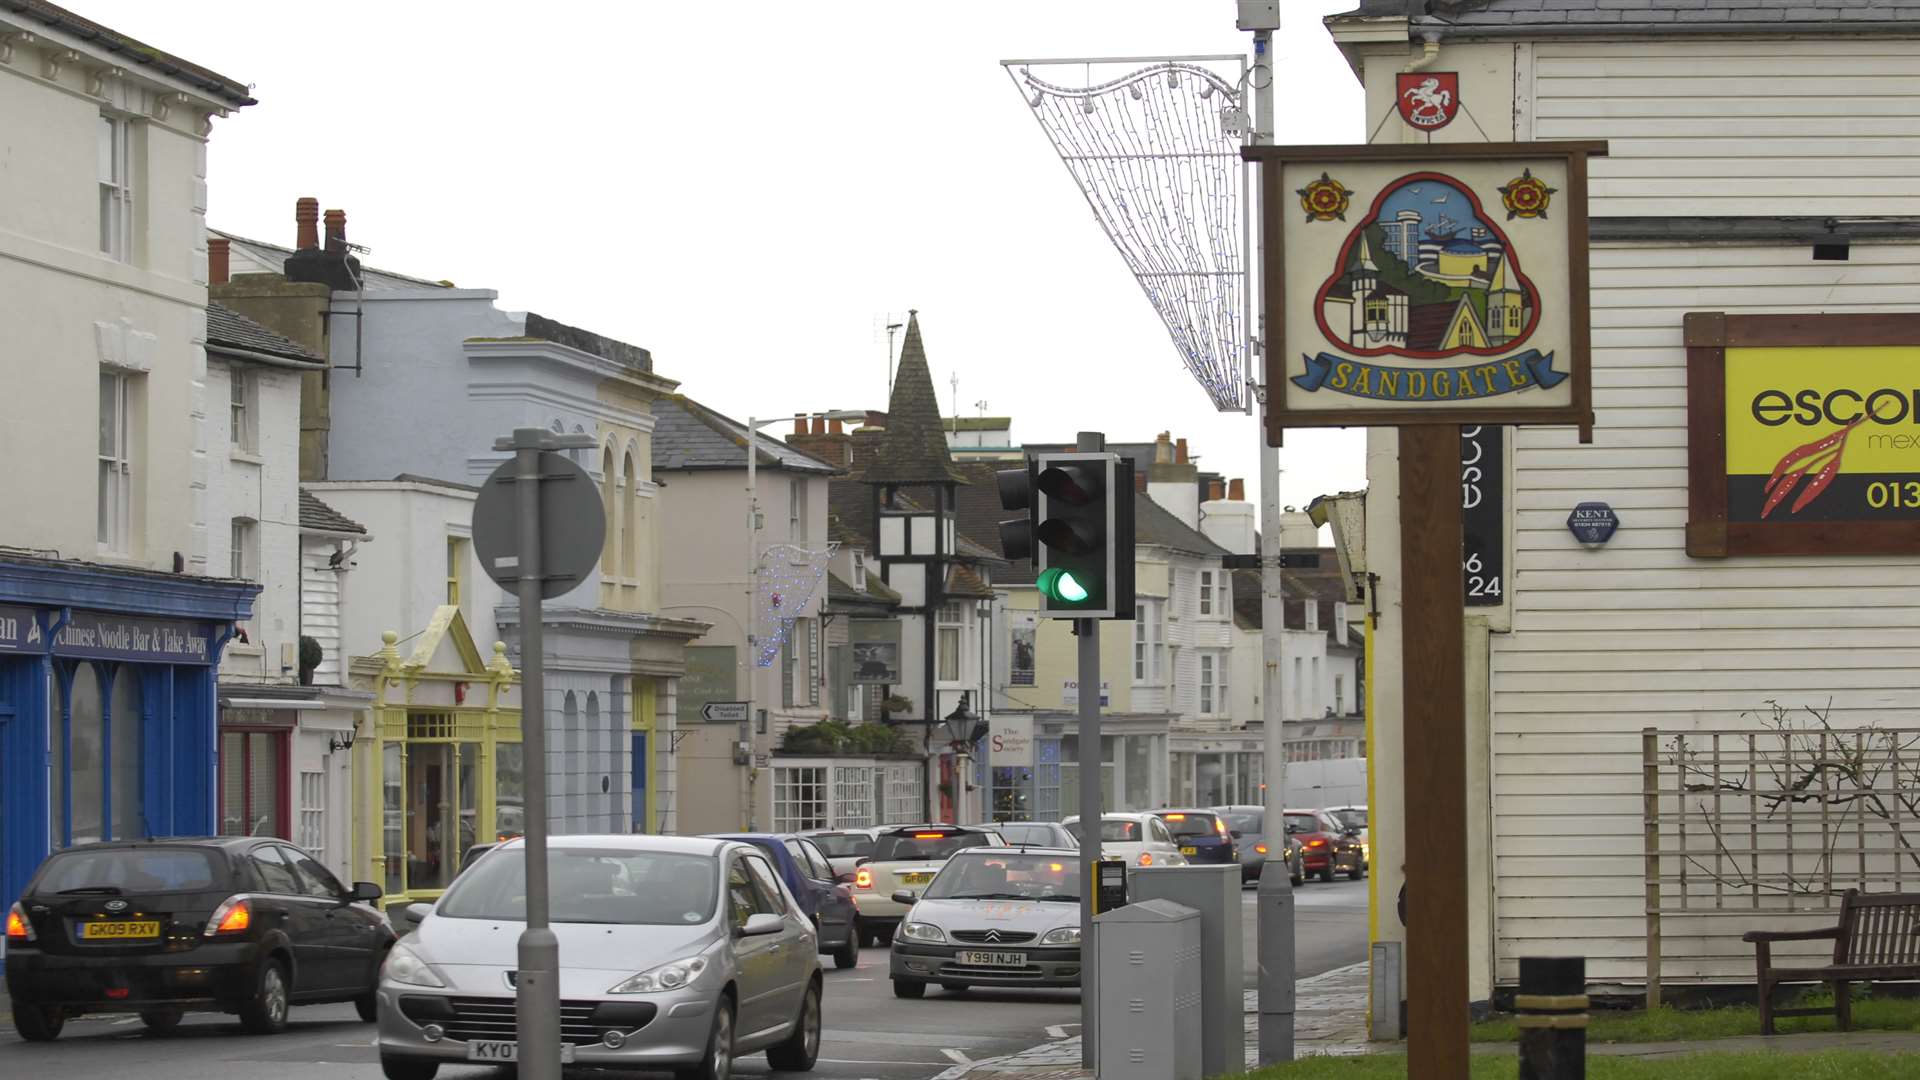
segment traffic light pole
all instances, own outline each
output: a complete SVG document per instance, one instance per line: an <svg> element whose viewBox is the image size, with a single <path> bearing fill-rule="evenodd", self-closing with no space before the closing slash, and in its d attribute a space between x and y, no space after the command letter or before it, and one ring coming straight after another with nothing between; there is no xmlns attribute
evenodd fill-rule
<svg viewBox="0 0 1920 1080"><path fill-rule="evenodd" d="M1081 958L1082 1067L1097 1070L1098 971L1093 922L1097 864L1101 856L1101 830L1104 811L1102 785L1104 766L1100 713L1100 668L1099 635L1100 619L1074 619L1078 645L1078 711L1077 762L1079 786L1079 814L1082 836L1080 854L1083 881L1080 902ZM1077 452L1104 452L1104 434L1097 432L1079 432L1076 447ZM1133 558L1132 551L1116 557Z"/></svg>

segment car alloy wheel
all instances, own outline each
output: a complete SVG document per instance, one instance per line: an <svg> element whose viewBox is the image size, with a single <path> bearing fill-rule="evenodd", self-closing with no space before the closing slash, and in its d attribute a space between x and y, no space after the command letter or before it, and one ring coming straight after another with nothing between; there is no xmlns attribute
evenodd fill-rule
<svg viewBox="0 0 1920 1080"><path fill-rule="evenodd" d="M281 1032L286 1027L289 1007L289 985L284 964L278 960L269 960L262 970L257 991L253 1000L242 1007L240 1014L242 1025L249 1031L264 1034Z"/></svg>
<svg viewBox="0 0 1920 1080"><path fill-rule="evenodd" d="M715 1004L715 1017L704 1058L697 1066L675 1071L680 1080L732 1080L734 1037L733 1032L734 1020L733 1003L723 995Z"/></svg>
<svg viewBox="0 0 1920 1080"><path fill-rule="evenodd" d="M803 998L800 1014L793 1030L787 1038L766 1051L768 1062L775 1070L795 1072L811 1071L817 1058L821 1036L822 1016L820 983L816 981L810 984Z"/></svg>

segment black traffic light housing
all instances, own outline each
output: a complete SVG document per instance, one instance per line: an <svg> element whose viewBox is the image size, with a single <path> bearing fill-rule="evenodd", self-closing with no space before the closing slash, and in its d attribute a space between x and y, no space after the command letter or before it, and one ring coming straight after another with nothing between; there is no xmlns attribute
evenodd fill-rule
<svg viewBox="0 0 1920 1080"><path fill-rule="evenodd" d="M999 471L995 477L1004 509L1029 511L1025 517L1000 522L1002 553L1011 560L1032 559L1043 616L1066 618L1133 619L1135 605L1134 558L1134 468L1131 460L1102 452L1067 452L1036 455L1024 469Z"/></svg>

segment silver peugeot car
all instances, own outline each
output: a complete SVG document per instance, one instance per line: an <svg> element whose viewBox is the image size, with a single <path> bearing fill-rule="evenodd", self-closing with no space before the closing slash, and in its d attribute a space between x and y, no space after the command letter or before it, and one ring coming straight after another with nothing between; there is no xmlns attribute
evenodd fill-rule
<svg viewBox="0 0 1920 1080"><path fill-rule="evenodd" d="M807 1071L813 1067L820 1043L822 978L814 930L763 854L747 844L710 839L635 835L558 836L549 840L550 922L559 939L562 1061L602 1067L672 1070L685 1080L729 1080L735 1056L763 1050L776 1071ZM506 842L461 875L387 958L378 985L378 1047L388 1080L431 1080L442 1063L514 1063L517 1059L515 1000L517 944L527 916L524 840Z"/></svg>
<svg viewBox="0 0 1920 1080"><path fill-rule="evenodd" d="M910 906L892 943L890 969L895 996L919 999L930 982L956 992L975 986L1079 987L1081 963L1079 915L1080 861L1077 849L978 847L955 851L920 896L902 889L893 898Z"/></svg>

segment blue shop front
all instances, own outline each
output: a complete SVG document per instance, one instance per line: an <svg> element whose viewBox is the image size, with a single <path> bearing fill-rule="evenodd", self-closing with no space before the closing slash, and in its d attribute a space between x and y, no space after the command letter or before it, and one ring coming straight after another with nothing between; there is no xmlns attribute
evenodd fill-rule
<svg viewBox="0 0 1920 1080"><path fill-rule="evenodd" d="M235 622L250 617L258 584L62 561L0 556L0 899L0 906L13 902L48 851L86 842L172 835L211 835L217 831L216 669Z"/></svg>

